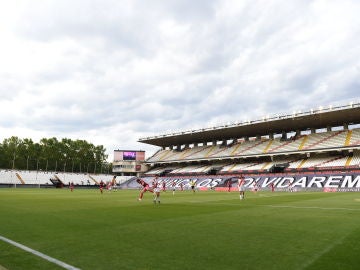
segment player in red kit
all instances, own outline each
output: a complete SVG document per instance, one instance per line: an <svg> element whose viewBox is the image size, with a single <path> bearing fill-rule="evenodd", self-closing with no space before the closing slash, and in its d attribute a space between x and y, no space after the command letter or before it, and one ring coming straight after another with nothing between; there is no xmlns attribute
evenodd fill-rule
<svg viewBox="0 0 360 270"><path fill-rule="evenodd" d="M138 200L141 201L143 197L143 194L148 191L152 193L153 193L153 191L150 187L148 183L147 183L143 180L139 178L136 180L142 187L142 191L141 189L140 194Z"/></svg>
<svg viewBox="0 0 360 270"><path fill-rule="evenodd" d="M162 191L166 192L166 183L164 180L162 183Z"/></svg>
<svg viewBox="0 0 360 270"><path fill-rule="evenodd" d="M101 194L103 193L103 189L105 185L105 183L101 180L99 187Z"/></svg>
<svg viewBox="0 0 360 270"><path fill-rule="evenodd" d="M232 191L231 190L232 184L232 182L230 178L229 181L227 183L228 188L228 192Z"/></svg>
<svg viewBox="0 0 360 270"><path fill-rule="evenodd" d="M274 183L271 183L270 185L272 193L273 191L274 193L275 189Z"/></svg>
<svg viewBox="0 0 360 270"><path fill-rule="evenodd" d="M72 193L74 189L74 183L72 181L70 184L70 189Z"/></svg>

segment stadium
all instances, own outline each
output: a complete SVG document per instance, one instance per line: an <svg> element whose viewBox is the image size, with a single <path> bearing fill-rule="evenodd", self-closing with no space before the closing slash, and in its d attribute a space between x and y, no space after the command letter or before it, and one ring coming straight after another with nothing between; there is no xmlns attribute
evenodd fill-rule
<svg viewBox="0 0 360 270"><path fill-rule="evenodd" d="M255 182L262 188L268 188L272 182L280 191L290 184L299 189L332 190L348 190L359 191L360 185L359 175L360 169L360 103L353 103L325 108L313 109L306 112L296 112L237 123L196 130L189 130L139 139L139 142L156 146L161 148L154 154L144 161L144 151L128 152L140 157L142 172L138 175L149 181L156 176L168 185L173 181L177 183L176 187L180 189L180 182L186 187L191 179L196 180L198 189L209 189L222 190L229 179L234 179L242 175L247 177L246 185L249 189ZM92 188L98 186L101 181L110 182L115 174L121 188L137 188L136 177L122 176L117 172L113 164L113 174L70 173L57 171L22 171L0 170L0 185L5 186L49 187L61 184L66 186L70 180L79 187ZM114 165L119 160L118 150L114 150Z"/></svg>
<svg viewBox="0 0 360 270"><path fill-rule="evenodd" d="M162 180L168 183L176 181L178 189L181 182L186 186L191 179L196 180L198 188L204 189L214 188L221 191L226 185L228 180L245 174L248 188L255 184L268 189L272 182L279 190L284 189L290 185L300 190L312 189L327 191L359 191L360 185L360 130L358 126L360 122L360 103L351 103L342 106L314 109L308 111L263 118L259 120L255 120L198 130L190 130L177 133L142 138L138 141L162 148L146 161L150 169L145 173L146 177L160 176ZM132 184L125 183L128 187Z"/></svg>
<svg viewBox="0 0 360 270"><path fill-rule="evenodd" d="M114 174L94 174L55 172L1 170L0 179L0 229L0 269L228 269L357 269L360 262L358 258L359 247L360 159L360 102L338 106L322 107L304 112L296 112L208 128L184 131L142 138L138 141L158 147L157 151L140 165L146 169L139 177L150 185L155 177L160 185L164 183L160 204L153 203L152 192L145 192L143 200L138 202L139 190L138 176L117 176L117 190L98 191L100 181L110 182ZM239 200L237 184L239 178L244 178L246 191L245 200ZM70 192L66 184L69 179L77 186ZM190 182L195 182L195 192L190 190ZM57 188L60 182L67 188Z"/></svg>

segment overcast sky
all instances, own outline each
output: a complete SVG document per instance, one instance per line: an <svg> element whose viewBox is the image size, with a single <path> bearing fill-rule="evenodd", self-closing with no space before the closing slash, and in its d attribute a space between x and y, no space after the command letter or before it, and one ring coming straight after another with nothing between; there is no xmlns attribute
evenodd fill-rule
<svg viewBox="0 0 360 270"><path fill-rule="evenodd" d="M111 161L114 149L145 150L150 155L158 148L136 142L139 138L183 129L198 128L248 119L259 119L264 115L291 112L359 100L360 76L360 0L279 1L173 0L127 0L76 0L40 1L1 0L0 8L0 141L11 136L31 138L36 142L45 137L84 139L96 145L105 145Z"/></svg>

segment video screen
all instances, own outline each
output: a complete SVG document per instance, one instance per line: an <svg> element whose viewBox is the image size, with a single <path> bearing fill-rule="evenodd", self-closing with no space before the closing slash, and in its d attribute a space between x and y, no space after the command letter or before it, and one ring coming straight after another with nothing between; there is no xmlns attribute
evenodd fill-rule
<svg viewBox="0 0 360 270"><path fill-rule="evenodd" d="M136 160L136 152L130 151L132 152L123 152L123 160Z"/></svg>

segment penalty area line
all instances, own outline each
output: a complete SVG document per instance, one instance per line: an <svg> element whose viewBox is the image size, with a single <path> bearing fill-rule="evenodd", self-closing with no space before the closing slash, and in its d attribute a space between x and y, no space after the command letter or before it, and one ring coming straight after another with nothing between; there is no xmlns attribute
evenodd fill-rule
<svg viewBox="0 0 360 270"><path fill-rule="evenodd" d="M65 269L72 270L80 270L80 269L65 263L61 261L56 259L37 251L30 248L14 241L4 237L0 235L0 240L1 240L19 248L30 253L48 261L52 263L56 264Z"/></svg>

